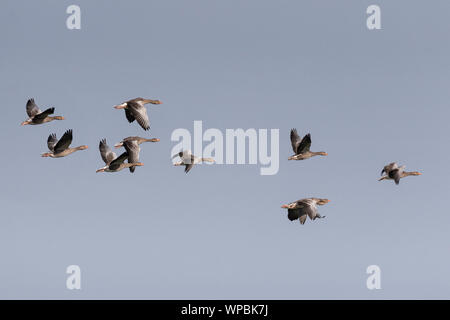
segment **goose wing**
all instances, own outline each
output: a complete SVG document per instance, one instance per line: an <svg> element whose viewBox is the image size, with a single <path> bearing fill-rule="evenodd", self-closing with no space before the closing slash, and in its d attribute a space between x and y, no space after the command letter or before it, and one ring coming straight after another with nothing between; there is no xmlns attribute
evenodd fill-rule
<svg viewBox="0 0 450 320"><path fill-rule="evenodd" d="M129 123L131 123L135 121L135 118L130 110L126 109L125 110L125 114L127 119Z"/></svg>
<svg viewBox="0 0 450 320"><path fill-rule="evenodd" d="M70 145L72 141L73 137L72 131L73 130L69 129L64 134L54 147L54 153L58 153L62 152L67 149Z"/></svg>
<svg viewBox="0 0 450 320"><path fill-rule="evenodd" d="M128 159L128 154L129 153L125 152L118 157L112 161L109 165L109 169L112 170L117 170L123 162L127 159Z"/></svg>
<svg viewBox="0 0 450 320"><path fill-rule="evenodd" d="M58 141L56 134L52 133L54 134L50 134L47 140L48 149L53 152L55 146Z"/></svg>
<svg viewBox="0 0 450 320"><path fill-rule="evenodd" d="M99 144L99 148L101 156L106 165L108 165L117 157L116 155L107 144L106 139L102 139Z"/></svg>
<svg viewBox="0 0 450 320"><path fill-rule="evenodd" d="M384 167L381 173L382 176L383 174L384 173L389 174L390 171L398 168L398 166L396 162L392 162L394 163L391 163L385 166Z"/></svg>
<svg viewBox="0 0 450 320"><path fill-rule="evenodd" d="M402 170L399 169L401 168L396 168L389 171L388 170L388 174L389 178L393 179L397 185L399 184L401 176Z"/></svg>
<svg viewBox="0 0 450 320"><path fill-rule="evenodd" d="M128 107L128 109L131 113L133 117L139 124L144 130L149 130L150 126L147 110L144 106L138 103L132 101L127 103Z"/></svg>
<svg viewBox="0 0 450 320"><path fill-rule="evenodd" d="M26 111L29 117L32 118L36 115L40 113L41 113L41 111L35 103L34 98L32 98L28 100L26 106Z"/></svg>
<svg viewBox="0 0 450 320"><path fill-rule="evenodd" d="M185 173L187 173L191 170L194 165L195 157L192 155L190 155L190 161L187 161L191 163L185 163Z"/></svg>
<svg viewBox="0 0 450 320"><path fill-rule="evenodd" d="M54 113L55 108L51 107L53 108L49 108L44 111L40 113L35 115L33 118L33 122L38 122L43 120L48 116Z"/></svg>
<svg viewBox="0 0 450 320"><path fill-rule="evenodd" d="M318 215L318 212L317 207L316 207L314 202L310 199L303 199L298 201L297 200L298 207L300 211L304 216L305 214L305 220L307 215L308 216L311 220L315 220Z"/></svg>
<svg viewBox="0 0 450 320"><path fill-rule="evenodd" d="M137 141L135 140L125 140L124 143L124 147L128 154L128 163L135 163L139 162L139 156L140 148ZM130 167L130 172L134 172L135 171L135 167Z"/></svg>
<svg viewBox="0 0 450 320"><path fill-rule="evenodd" d="M309 133L305 135L298 146L297 150L297 154L298 154L310 151L311 141L311 137Z"/></svg>
<svg viewBox="0 0 450 320"><path fill-rule="evenodd" d="M294 153L297 154L298 145L301 143L301 139L298 134L296 129L291 129L290 136L291 143L293 150Z"/></svg>

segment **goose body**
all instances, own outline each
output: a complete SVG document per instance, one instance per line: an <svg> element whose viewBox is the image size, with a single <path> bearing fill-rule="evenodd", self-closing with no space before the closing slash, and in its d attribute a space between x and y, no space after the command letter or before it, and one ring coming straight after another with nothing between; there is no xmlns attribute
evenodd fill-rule
<svg viewBox="0 0 450 320"><path fill-rule="evenodd" d="M73 137L73 133L71 129L70 129L65 132L63 136L58 140L56 134L52 134L48 136L47 142L47 146L50 151L42 154L41 156L44 157L59 158L67 156L75 152L80 150L84 150L88 148L88 146L84 145L77 147L70 148L69 146L72 142Z"/></svg>
<svg viewBox="0 0 450 320"><path fill-rule="evenodd" d="M172 159L178 156L181 160L180 162L174 163L174 166L180 166L184 165L185 167L185 173L188 173L192 168L195 164L198 164L202 162L214 162L214 159L210 158L203 158L197 157L191 154L191 152L187 150L185 150L175 154L172 158Z"/></svg>
<svg viewBox="0 0 450 320"><path fill-rule="evenodd" d="M32 98L27 101L26 107L26 111L29 118L21 123L21 125L37 125L49 122L55 120L64 120L64 117L60 116L50 116L54 113L55 109L56 108L49 108L42 112L36 104L33 98Z"/></svg>
<svg viewBox="0 0 450 320"><path fill-rule="evenodd" d="M134 122L136 120L141 127L145 130L149 130L150 126L149 118L147 112L145 105L149 103L157 105L163 103L159 100L155 100L140 98L140 97L125 102L121 104L114 107L114 108L119 109L125 109L125 115L127 119L130 123Z"/></svg>
<svg viewBox="0 0 450 320"><path fill-rule="evenodd" d="M304 224L308 216L312 220L319 218L325 218L325 216L321 216L318 211L317 205L323 205L329 202L329 199L313 198L304 198L306 199L301 199L291 203L282 206L282 208L288 209L288 220L293 221L299 219L300 224Z"/></svg>
<svg viewBox="0 0 450 320"><path fill-rule="evenodd" d="M316 152L310 151L311 141L311 136L308 132L302 139L298 134L296 129L291 129L290 136L291 143L293 151L294 151L294 155L289 157L288 160L303 160L311 158L311 157L320 155L323 156L329 155L325 152Z"/></svg>

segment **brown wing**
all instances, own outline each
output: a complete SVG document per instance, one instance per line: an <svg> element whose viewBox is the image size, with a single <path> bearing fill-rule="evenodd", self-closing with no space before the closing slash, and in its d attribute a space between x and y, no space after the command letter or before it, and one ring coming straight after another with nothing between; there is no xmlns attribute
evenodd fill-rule
<svg viewBox="0 0 450 320"><path fill-rule="evenodd" d="M132 115L143 129L145 130L149 130L150 126L149 120L146 108L142 105L138 103L133 102L129 102L127 103L128 109Z"/></svg>
<svg viewBox="0 0 450 320"><path fill-rule="evenodd" d="M297 154L298 154L310 151L311 141L311 137L309 133L308 134L304 136L297 149Z"/></svg>
<svg viewBox="0 0 450 320"><path fill-rule="evenodd" d="M64 134L54 147L54 152L55 154L60 153L67 149L70 145L72 141L73 137L71 128L64 133Z"/></svg>
<svg viewBox="0 0 450 320"><path fill-rule="evenodd" d="M297 150L300 143L301 143L301 139L298 134L296 129L291 129L290 136L291 143L293 150L294 153L297 154Z"/></svg>

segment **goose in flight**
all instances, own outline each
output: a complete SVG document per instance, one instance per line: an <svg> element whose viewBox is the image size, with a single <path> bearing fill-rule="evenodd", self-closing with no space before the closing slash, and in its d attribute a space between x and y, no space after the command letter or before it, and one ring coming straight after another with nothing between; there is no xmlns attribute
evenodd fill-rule
<svg viewBox="0 0 450 320"><path fill-rule="evenodd" d="M128 137L124 139L120 142L115 144L114 147L117 148L123 147L125 141L136 141L138 144L139 145L145 142L158 142L161 140L157 138L150 138L152 139L143 138L138 136L134 136L132 137Z"/></svg>
<svg viewBox="0 0 450 320"><path fill-rule="evenodd" d="M149 130L150 126L149 118L147 112L145 105L149 103L152 104L162 104L161 100L155 100L140 98L140 97L125 102L121 104L114 107L116 109L124 109L127 120L131 123L136 120L141 127L145 130Z"/></svg>
<svg viewBox="0 0 450 320"><path fill-rule="evenodd" d="M288 209L288 219L292 221L299 219L300 223L304 224L308 215L311 220L315 220L317 218L325 218L325 216L321 216L318 212L317 205L322 205L327 204L330 200L326 199L314 198L306 198L287 204L280 207Z"/></svg>
<svg viewBox="0 0 450 320"><path fill-rule="evenodd" d="M298 134L296 129L291 129L290 136L292 147L295 155L289 157L288 160L302 160L310 158L318 155L325 156L329 155L325 152L314 152L310 151L311 141L311 135L308 133L301 139Z"/></svg>
<svg viewBox="0 0 450 320"><path fill-rule="evenodd" d="M47 140L47 145L50 152L44 153L40 156L45 157L57 158L64 157L73 153L80 150L84 150L88 148L88 146L84 145L78 147L70 148L69 147L72 142L73 137L72 130L68 129L64 134L58 141L56 134L50 134Z"/></svg>
<svg viewBox="0 0 450 320"><path fill-rule="evenodd" d="M102 139L99 144L99 148L101 157L104 162L105 162L105 166L97 170L96 172L117 172L122 170L122 169L135 167L136 166L143 166L143 163L138 162L134 163L130 161L128 152L123 152L118 158L116 155L106 143L106 139ZM125 160L128 160L128 163L124 163Z"/></svg>
<svg viewBox="0 0 450 320"><path fill-rule="evenodd" d="M214 162L214 159L210 158L203 158L197 157L191 154L191 152L187 150L184 150L174 155L172 158L173 159L178 156L181 160L180 162L174 163L174 166L179 166L184 165L185 167L185 173L188 173L194 165L203 162Z"/></svg>
<svg viewBox="0 0 450 320"><path fill-rule="evenodd" d="M397 163L393 162L385 166L381 172L382 177L378 180L380 181L385 180L394 180L397 185L399 184L401 178L403 178L409 176L416 176L421 175L421 173L416 171L409 172L404 170L405 166L403 165L399 167Z"/></svg>
<svg viewBox="0 0 450 320"><path fill-rule="evenodd" d="M55 109L56 108L49 108L42 112L36 104L33 98L32 98L27 101L26 107L26 111L29 118L21 123L21 125L36 125L46 123L55 120L64 120L64 117L60 116L50 116L54 113Z"/></svg>

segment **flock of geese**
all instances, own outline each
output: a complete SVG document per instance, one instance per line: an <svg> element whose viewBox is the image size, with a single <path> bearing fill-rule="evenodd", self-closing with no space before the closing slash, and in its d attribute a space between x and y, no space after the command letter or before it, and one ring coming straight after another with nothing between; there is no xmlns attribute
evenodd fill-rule
<svg viewBox="0 0 450 320"><path fill-rule="evenodd" d="M100 155L105 165L95 172L118 172L124 169L128 168L131 173L135 172L136 167L144 165L139 161L140 145L145 142L160 142L157 138L148 139L137 136L125 138L114 145L115 149L124 147L125 151L118 156L107 144L106 139L102 139L99 144ZM288 210L288 219L292 221L299 219L300 224L304 224L308 217L312 220L326 217L319 214L317 206L326 204L331 200L311 197L298 200L281 207ZM124 109L126 118L130 124L135 121L146 131L150 129L150 123L145 104L159 105L163 102L159 100L145 99L139 97L125 102L113 108L118 109ZM61 158L78 151L88 149L86 145L75 147L70 147L73 139L73 131L69 128L59 140L54 133L50 134L47 140L48 152L43 153L41 157ZM309 133L300 139L296 129L291 129L290 138L294 155L290 156L287 160L305 160L315 156L327 156L326 151L315 152L310 150L312 141ZM44 111L40 110L33 98L27 100L26 111L29 118L21 123L21 125L38 125L57 120L64 120L64 116L53 116L56 108L49 108ZM387 165L382 169L380 180L393 180L398 185L402 177L422 175L418 171L407 172L404 165L400 166L394 162ZM181 161L174 163L174 166L184 166L187 174L194 165L203 162L214 162L214 159L197 157L187 150L183 150L171 158L179 157Z"/></svg>

